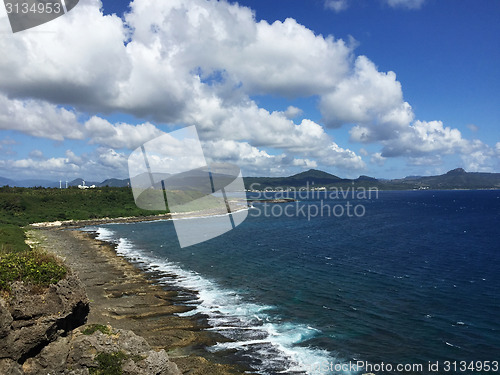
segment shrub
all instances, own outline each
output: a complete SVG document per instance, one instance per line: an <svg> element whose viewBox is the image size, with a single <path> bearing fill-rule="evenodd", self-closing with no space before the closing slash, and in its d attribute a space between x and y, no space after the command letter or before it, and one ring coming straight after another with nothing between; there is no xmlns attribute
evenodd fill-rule
<svg viewBox="0 0 500 375"><path fill-rule="evenodd" d="M90 375L122 375L122 364L123 360L127 359L127 355L122 352L116 352L112 353L99 353L95 358L99 367L90 369Z"/></svg>
<svg viewBox="0 0 500 375"><path fill-rule="evenodd" d="M97 331L99 331L104 334L109 335L113 332L111 330L108 326L100 324L94 324L90 325L83 330L82 333L86 335L91 335Z"/></svg>
<svg viewBox="0 0 500 375"><path fill-rule="evenodd" d="M16 281L22 281L30 283L34 285L44 287L56 283L66 276L67 270L55 257L38 251L24 251L26 252L11 253L0 256L0 290L6 291L10 291L10 283Z"/></svg>

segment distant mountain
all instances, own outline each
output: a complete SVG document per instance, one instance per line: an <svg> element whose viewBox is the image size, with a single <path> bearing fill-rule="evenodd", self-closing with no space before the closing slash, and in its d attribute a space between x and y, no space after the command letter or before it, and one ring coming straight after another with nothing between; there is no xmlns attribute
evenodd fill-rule
<svg viewBox="0 0 500 375"><path fill-rule="evenodd" d="M4 186L8 185L10 186L14 186L14 181L8 178L2 177L0 177L0 186Z"/></svg>
<svg viewBox="0 0 500 375"><path fill-rule="evenodd" d="M442 175L420 177L409 180L391 180L391 182L395 182L402 183L410 187L418 189L422 188L435 189L479 189L500 188L500 173L468 172L461 168L457 168Z"/></svg>
<svg viewBox="0 0 500 375"><path fill-rule="evenodd" d="M90 186L94 185L98 186L99 184L98 182L94 182L85 180L81 178L76 178L68 183L68 186L74 186L83 185Z"/></svg>
<svg viewBox="0 0 500 375"><path fill-rule="evenodd" d="M289 187L298 188L307 186L312 187L317 186L330 185L344 180L339 177L319 170L312 169L287 177L245 177L244 180L246 189L250 189L253 185L256 189L271 188L276 188L280 187L284 188Z"/></svg>
<svg viewBox="0 0 500 375"><path fill-rule="evenodd" d="M343 188L353 187L376 188L383 190L403 190L426 189L500 189L500 173L491 173L467 172L461 168L457 168L442 175L432 176L410 176L400 179L378 179L371 177L362 175L356 179L343 179L331 174L313 169L288 177L245 177L245 186L248 190L252 187L259 190L267 188L284 188L319 187L324 186L328 188L334 187Z"/></svg>
<svg viewBox="0 0 500 375"><path fill-rule="evenodd" d="M379 181L376 178L363 175L359 176L356 180L357 181Z"/></svg>
<svg viewBox="0 0 500 375"><path fill-rule="evenodd" d="M111 187L123 187L130 186L130 180L128 179L122 179L110 178L112 179L107 179L96 185L102 187L108 186Z"/></svg>
<svg viewBox="0 0 500 375"><path fill-rule="evenodd" d="M52 181L48 180L38 179L34 179L20 180L16 181L8 178L0 177L0 186L4 186L6 185L20 187L47 187L45 188L54 187L59 187L59 182Z"/></svg>
<svg viewBox="0 0 500 375"><path fill-rule="evenodd" d="M281 188L296 188L332 187L345 188L352 187L377 188L381 190L447 189L500 189L500 173L467 172L462 168L458 168L441 175L431 176L409 176L399 179L379 179L363 175L355 179L344 179L323 171L313 169L286 177L245 177L244 181L246 189L254 188L260 190L268 188L272 189ZM207 178L201 171L199 177L194 171L187 174L170 175L166 174L153 174L154 181L160 181L154 184L154 188L162 189L161 180L168 179L170 187L175 186L180 188L196 186L204 190ZM0 176L0 186L32 187L37 186L59 188L59 181L39 180L34 179L17 181ZM98 187L128 187L131 180L111 178L101 182L85 181L85 185L89 186L94 185ZM143 184L146 189L152 184L149 174L145 173L134 178L135 182ZM229 175L227 176L223 173L213 174L214 180L223 185L232 181ZM69 186L83 185L83 178L77 178L68 183ZM64 180L61 187L65 187Z"/></svg>
<svg viewBox="0 0 500 375"><path fill-rule="evenodd" d="M35 186L39 187L52 188L59 187L59 182L52 181L48 180L36 179L26 179L28 180L23 180L17 181L15 186L24 187L35 187Z"/></svg>

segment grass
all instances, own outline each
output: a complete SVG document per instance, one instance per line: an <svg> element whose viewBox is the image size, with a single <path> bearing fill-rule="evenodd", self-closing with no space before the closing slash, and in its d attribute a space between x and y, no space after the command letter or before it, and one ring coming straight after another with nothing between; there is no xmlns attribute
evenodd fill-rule
<svg viewBox="0 0 500 375"><path fill-rule="evenodd" d="M137 208L130 188L115 188L107 187L82 190L77 188L61 189L2 187L0 191L0 224L11 224L22 226L37 222L64 220L81 220L108 217L135 216L144 216L165 213L165 211L153 211Z"/></svg>
<svg viewBox="0 0 500 375"><path fill-rule="evenodd" d="M99 331L104 334L109 335L113 332L112 331L110 327L105 325L99 324L92 324L85 328L82 332L85 335L91 335L96 332Z"/></svg>
<svg viewBox="0 0 500 375"><path fill-rule="evenodd" d="M32 188L0 187L0 290L6 292L10 290L9 284L14 281L25 281L38 286L45 286L58 281L64 277L67 271L55 258L36 250L32 250L25 242L25 232L24 227L31 223L62 220L81 220L108 217L135 216L144 216L165 213L165 211L151 211L137 208L130 188L114 188L108 187L83 190L76 188L62 189Z"/></svg>
<svg viewBox="0 0 500 375"><path fill-rule="evenodd" d="M38 286L46 287L51 284L56 283L66 276L67 270L54 256L35 250L32 251L16 252L5 254L0 257L0 291L9 292L11 283L15 281L23 281Z"/></svg>
<svg viewBox="0 0 500 375"><path fill-rule="evenodd" d="M0 224L0 255L15 252L20 252L25 251L29 249L28 245L25 242L25 233L22 227L12 224Z"/></svg>

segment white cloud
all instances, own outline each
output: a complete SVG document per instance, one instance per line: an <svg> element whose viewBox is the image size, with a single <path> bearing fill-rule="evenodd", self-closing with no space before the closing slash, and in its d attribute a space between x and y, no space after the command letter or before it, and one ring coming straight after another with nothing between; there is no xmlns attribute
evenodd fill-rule
<svg viewBox="0 0 500 375"><path fill-rule="evenodd" d="M21 98L34 97L33 103L55 113L53 121L59 128L37 124L33 126L22 125L15 129L37 136L58 139L90 137L90 143L116 148L132 148L158 135L158 129L149 123L140 125L114 124L95 116L83 124L79 124L75 112L49 106L47 102L66 103L81 111L118 111L163 122L196 124L205 138L245 141L255 147L270 146L304 158L316 153L315 148L322 147L329 163L341 167L361 165L351 151L331 147L332 141L319 124L306 119L297 125L286 117L299 114L299 110L291 107L285 112L270 112L258 107L248 96L260 93L299 97L326 93L342 81L349 70L352 50L344 41L318 35L291 19L270 24L265 21L256 22L253 12L248 8L225 2L195 0L160 2L137 0L131 4L131 11L125 18L131 34L117 16L103 16L98 10L99 2L92 0L76 8L68 15L50 23L51 33L39 34L25 33L16 38L1 38L0 46L8 57L1 64L0 90L17 99L19 105L28 105ZM40 27L40 31L48 30L49 24ZM343 163L341 155L347 156L347 163Z"/></svg>
<svg viewBox="0 0 500 375"><path fill-rule="evenodd" d="M385 0L389 6L396 8L398 7L410 9L419 9L424 4L425 0Z"/></svg>
<svg viewBox="0 0 500 375"><path fill-rule="evenodd" d="M127 165L127 158L125 154L119 153L112 149L100 148L97 151L100 164L106 167L116 170L122 171L126 171Z"/></svg>
<svg viewBox="0 0 500 375"><path fill-rule="evenodd" d="M349 4L348 5L348 0L325 0L325 8L330 9L338 13L342 11L347 9Z"/></svg>
<svg viewBox="0 0 500 375"><path fill-rule="evenodd" d="M483 150L479 150L467 154L463 154L461 157L464 163L464 166L467 171L478 172L493 172L494 170L492 164L492 150L487 149Z"/></svg>
<svg viewBox="0 0 500 375"><path fill-rule="evenodd" d="M383 156L399 156L403 155L412 156L417 156L432 153L437 153L450 154L461 150L466 144L466 140L463 139L460 131L449 127L445 127L441 121L431 121L429 122L417 120L410 126L394 134L393 138L384 142Z"/></svg>
<svg viewBox="0 0 500 375"><path fill-rule="evenodd" d="M35 149L29 153L29 157L31 158L38 159L43 159L45 158L43 152L41 150Z"/></svg>
<svg viewBox="0 0 500 375"><path fill-rule="evenodd" d="M84 134L83 130L78 121L75 113L64 108L55 106L39 100L24 100L10 99L0 93L0 129L5 129L16 130L33 136L46 138L55 140L74 139L84 139Z"/></svg>
<svg viewBox="0 0 500 375"><path fill-rule="evenodd" d="M443 162L442 157L438 154L432 154L434 155L430 155L415 157L409 157L408 160L408 164L412 166L438 166L442 164ZM440 174L444 171L440 171L435 174ZM426 174L431 174L430 172Z"/></svg>
<svg viewBox="0 0 500 375"><path fill-rule="evenodd" d="M420 9L425 2L425 0L384 0L390 7L395 8L418 9ZM326 9L332 10L338 13L347 9L349 6L352 0L325 0L324 3Z"/></svg>
<svg viewBox="0 0 500 375"><path fill-rule="evenodd" d="M401 85L397 80L394 72L383 73L378 71L373 63L366 56L359 56L356 60L352 74L337 85L335 89L321 98L320 107L325 123L331 127L338 127L346 123L360 123L364 124L373 123L381 125L400 126L408 125L414 116L410 105L403 100Z"/></svg>
<svg viewBox="0 0 500 375"><path fill-rule="evenodd" d="M65 156L66 154L66 162L71 164L80 165L82 164L83 160L84 159L76 155L73 151L69 150L66 150Z"/></svg>
<svg viewBox="0 0 500 375"><path fill-rule="evenodd" d="M300 155L304 157L318 157L321 164L346 168L362 168L364 164L359 156L349 150L341 148L331 140L322 126L308 119L303 119L300 124L295 124L286 118L283 112L270 112L257 106L253 101L242 103L241 105L224 108L222 102L219 98L213 97L208 100L204 100L192 108L189 115L184 122L198 125L200 136L204 139L222 139L240 141L244 141L256 147L271 147L283 150L292 155Z"/></svg>
<svg viewBox="0 0 500 375"><path fill-rule="evenodd" d="M376 164L381 166L384 165L387 158L383 157L381 153L379 151L378 153L374 153L370 159L371 163Z"/></svg>
<svg viewBox="0 0 500 375"><path fill-rule="evenodd" d="M56 140L73 139L84 140L99 147L99 153L85 156L67 154L65 160L75 160L75 165L88 166L95 162L103 170L124 165L122 155L114 149L133 148L163 133L149 121L139 125L114 123L95 115L86 121L79 121L79 113L124 113L158 122L196 125L204 142L219 142L221 157L234 158L251 169L250 160L254 158L254 167L272 170L273 166L321 165L347 169L360 169L366 166L360 155L332 141L322 125L306 118L296 125L291 119L301 115L301 109L291 106L283 112L272 112L260 107L251 97L256 94L275 95L291 98L317 96L324 122L330 129L354 123L350 131L351 141L363 143L380 143L383 149L371 157L377 163L388 157L422 158L430 154L473 154L482 150L485 158L478 154L469 158L478 165L488 163L488 146L463 139L461 132L438 121L415 121L411 105L404 100L401 85L394 72L382 72L365 56L353 57L353 43L320 35L290 19L275 22L257 21L251 9L223 1L185 0L154 1L135 0L124 21L115 16L105 16L99 11L100 1L90 0L82 3L66 16L39 27L40 33L20 33L14 38L0 38L0 47L4 56L0 62L0 129L16 130L34 136ZM416 9L423 4L422 0L386 0L389 5ZM347 0L330 0L324 3L339 11L348 4ZM272 156L266 149L275 149Z"/></svg>
<svg viewBox="0 0 500 375"><path fill-rule="evenodd" d="M31 172L31 171L35 170L49 174L65 172L72 171L70 172L79 171L79 166L69 162L66 158L51 158L44 160L36 160L29 158L27 159L21 159L17 160L3 161L6 165L16 170L23 170Z"/></svg>
<svg viewBox="0 0 500 375"><path fill-rule="evenodd" d="M380 124L372 125L357 125L350 129L351 140L366 143L380 143L383 147L380 156L385 158L406 157L409 165L419 166L424 165L440 165L443 161L443 156L455 154L460 156L468 170L474 171L483 170L491 170L491 166L494 161L495 152L486 144L479 140L469 140L464 138L458 129L445 126L441 121L421 121L417 120L408 125L386 125L382 128ZM377 157L372 157L371 162L377 161Z"/></svg>
<svg viewBox="0 0 500 375"><path fill-rule="evenodd" d="M123 148L134 149L138 147L142 144L156 137L157 137L164 133L151 123L145 123L137 125L132 125L124 123L112 124L106 120L96 116L94 116L84 123L85 130L90 138L90 143L117 148Z"/></svg>
<svg viewBox="0 0 500 375"><path fill-rule="evenodd" d="M294 159L293 161L293 165L295 166L299 166L305 169L317 168L318 167L318 163L314 160L306 159Z"/></svg>
<svg viewBox="0 0 500 375"><path fill-rule="evenodd" d="M73 179L79 177L90 180L99 181L110 177L127 178L127 159L128 155L116 152L115 150L101 147L88 154L76 155L72 150L67 150L64 157L53 157L46 159L35 158L31 157L23 159L13 160L0 160L0 172L9 171L9 175L17 179L30 178L34 178L34 171L40 172L40 177L47 179Z"/></svg>
<svg viewBox="0 0 500 375"><path fill-rule="evenodd" d="M289 106L284 113L287 119L292 119L297 117L303 114L303 112L301 109L294 106Z"/></svg>
<svg viewBox="0 0 500 375"><path fill-rule="evenodd" d="M477 132L479 129L479 127L477 125L473 124L468 124L466 125L469 130L473 132Z"/></svg>
<svg viewBox="0 0 500 375"><path fill-rule="evenodd" d="M81 3L66 15L36 28L38 32L17 33L14 37L0 37L0 48L3 56L0 62L0 88L11 96L22 97L41 98L55 103L77 105L101 108L109 104L120 93L120 84L130 73L130 64L123 42L126 38L126 33L122 22L118 16L104 16L99 12L100 0L89 0Z"/></svg>

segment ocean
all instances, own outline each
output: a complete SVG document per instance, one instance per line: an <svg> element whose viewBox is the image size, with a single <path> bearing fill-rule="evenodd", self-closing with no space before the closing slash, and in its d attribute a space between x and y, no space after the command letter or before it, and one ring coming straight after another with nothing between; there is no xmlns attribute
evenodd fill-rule
<svg viewBox="0 0 500 375"><path fill-rule="evenodd" d="M101 225L84 229L97 231L99 239L116 243L118 253L137 262L144 270L154 271L157 278L166 288L179 290L185 304L195 307L187 315L199 314L206 317L211 329L233 340L208 348L209 351L250 367L260 374L360 374L366 373L403 374L490 374L499 372L500 346L500 191L381 191L371 196L361 194L332 196L318 192L300 196L298 202L282 203L256 202L243 223L224 235L187 248L180 248L172 221L163 221Z"/></svg>

